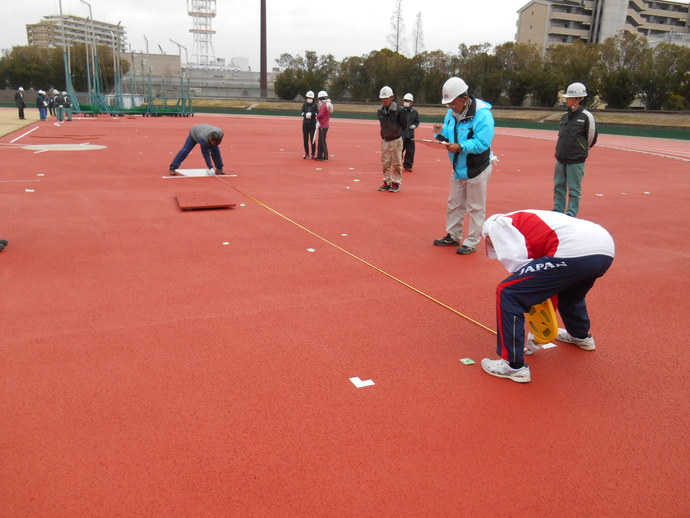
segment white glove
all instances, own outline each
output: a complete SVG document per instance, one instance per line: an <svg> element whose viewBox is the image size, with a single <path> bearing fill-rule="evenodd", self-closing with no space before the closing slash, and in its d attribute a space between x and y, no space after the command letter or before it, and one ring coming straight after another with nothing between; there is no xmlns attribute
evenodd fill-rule
<svg viewBox="0 0 690 518"><path fill-rule="evenodd" d="M529 333L524 349L524 353L528 355L534 354L542 348L540 345L535 343L533 334Z"/></svg>
<svg viewBox="0 0 690 518"><path fill-rule="evenodd" d="M410 128L411 129L413 130L417 128L417 126L415 125L411 125Z"/></svg>
<svg viewBox="0 0 690 518"><path fill-rule="evenodd" d="M212 168L208 169L207 170L207 175L210 176L215 176L215 170Z"/></svg>
<svg viewBox="0 0 690 518"><path fill-rule="evenodd" d="M312 113L311 112L307 112L305 115L306 119L311 119L312 115Z"/></svg>

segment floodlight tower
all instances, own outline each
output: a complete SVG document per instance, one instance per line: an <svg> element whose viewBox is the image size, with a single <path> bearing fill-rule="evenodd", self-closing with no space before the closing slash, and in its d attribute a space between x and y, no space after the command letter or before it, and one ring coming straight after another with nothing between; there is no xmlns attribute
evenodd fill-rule
<svg viewBox="0 0 690 518"><path fill-rule="evenodd" d="M205 65L212 64L215 60L212 40L212 36L216 31L212 30L212 20L216 14L216 0L187 0L188 15L192 17L193 23L193 28L189 30L194 36L193 59L197 65Z"/></svg>

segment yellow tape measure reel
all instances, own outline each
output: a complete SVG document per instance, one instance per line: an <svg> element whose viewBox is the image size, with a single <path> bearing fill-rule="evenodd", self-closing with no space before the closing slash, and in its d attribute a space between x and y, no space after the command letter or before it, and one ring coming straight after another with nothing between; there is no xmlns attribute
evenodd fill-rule
<svg viewBox="0 0 690 518"><path fill-rule="evenodd" d="M540 344L548 343L555 339L558 331L558 325L556 313L550 298L545 301L546 302L532 306L525 315L526 320L533 335L535 343Z"/></svg>

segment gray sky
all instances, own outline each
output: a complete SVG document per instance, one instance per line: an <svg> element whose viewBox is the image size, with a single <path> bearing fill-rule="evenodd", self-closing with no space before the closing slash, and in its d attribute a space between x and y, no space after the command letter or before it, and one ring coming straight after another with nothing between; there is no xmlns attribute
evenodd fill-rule
<svg viewBox="0 0 690 518"><path fill-rule="evenodd" d="M268 64L271 69L282 52L303 55L306 50L314 50L318 55L332 53L337 60L350 56L358 56L389 46L390 22L395 0L267 0ZM456 53L459 43L472 44L487 42L497 44L515 40L517 10L526 4L528 0L449 0L433 2L428 0L403 0L402 9L407 38L410 42L417 14L422 14L424 50L439 50ZM95 20L116 24L121 21L126 30L128 42L134 51L145 51L144 35L149 40L149 52L159 52L158 45L168 54L177 54L177 47L170 42L170 38L187 47L191 62L193 47L192 18L187 16L187 0L88 0ZM260 53L259 0L217 0L217 14L211 25L216 32L212 41L216 57L229 59L235 56L247 57L253 70L258 70ZM59 0L21 0L8 5L0 24L0 50L27 44L25 24L39 22L43 15L59 14ZM63 13L88 17L88 7L78 0L62 0Z"/></svg>

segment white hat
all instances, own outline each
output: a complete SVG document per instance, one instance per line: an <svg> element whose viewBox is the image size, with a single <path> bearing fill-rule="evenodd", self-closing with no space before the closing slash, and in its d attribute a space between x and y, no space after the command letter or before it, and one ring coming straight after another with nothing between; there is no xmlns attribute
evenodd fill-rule
<svg viewBox="0 0 690 518"><path fill-rule="evenodd" d="M24 91L23 87L19 87L18 90L20 91Z"/></svg>
<svg viewBox="0 0 690 518"><path fill-rule="evenodd" d="M318 92L318 99L327 98L328 98L328 95L326 91L322 90Z"/></svg>
<svg viewBox="0 0 690 518"><path fill-rule="evenodd" d="M569 85L564 95L564 98L579 98L587 96L586 88L584 84L577 82Z"/></svg>
<svg viewBox="0 0 690 518"><path fill-rule="evenodd" d="M313 100L314 96L314 92L310 90L311 91L306 92L306 98L312 98Z"/></svg>
<svg viewBox="0 0 690 518"><path fill-rule="evenodd" d="M40 90L39 89L38 94L44 94L44 96L46 92L42 90Z"/></svg>
<svg viewBox="0 0 690 518"><path fill-rule="evenodd" d="M413 95L410 93L406 93L404 97L403 96L403 100L405 100L413 102L414 100Z"/></svg>
<svg viewBox="0 0 690 518"><path fill-rule="evenodd" d="M393 90L388 86L383 86L385 87L382 87L379 94L379 98L382 99L389 98L394 96Z"/></svg>
<svg viewBox="0 0 690 518"><path fill-rule="evenodd" d="M468 86L464 80L458 77L452 77L444 83L442 90L442 104L448 104L461 95L466 94Z"/></svg>

